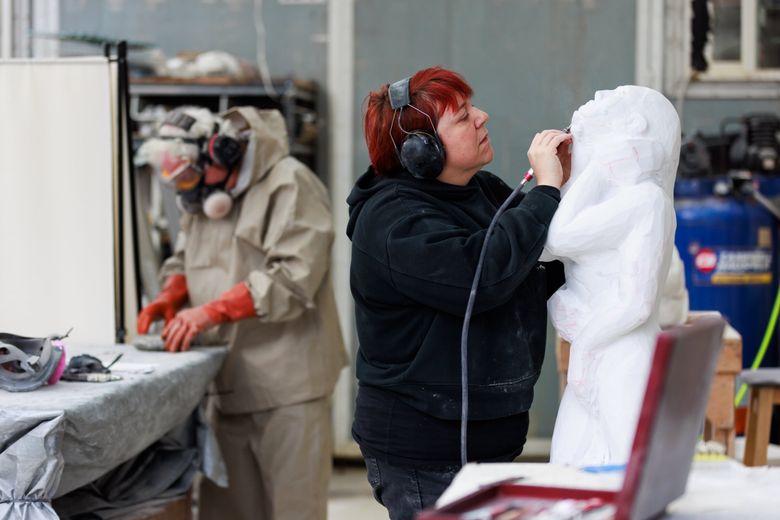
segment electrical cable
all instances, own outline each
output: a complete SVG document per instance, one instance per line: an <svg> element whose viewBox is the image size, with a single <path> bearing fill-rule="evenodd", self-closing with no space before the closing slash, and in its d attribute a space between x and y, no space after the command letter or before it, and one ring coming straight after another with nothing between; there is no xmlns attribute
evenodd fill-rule
<svg viewBox="0 0 780 520"><path fill-rule="evenodd" d="M779 288L774 303L770 318L759 349L751 365L751 370L756 370L760 365L766 353L775 329L780 311L780 286ZM738 407L745 395L748 385L743 382L735 399L734 406Z"/></svg>
<svg viewBox="0 0 780 520"><path fill-rule="evenodd" d="M467 435L468 401L468 368L467 363L469 327L487 248L488 240L498 219L504 212L512 201L521 191L524 186L533 176L533 169L529 169L518 186L511 193L499 208L490 223L484 238L474 276L464 317L461 338L461 397L462 401L461 418L460 443L461 467L467 463Z"/></svg>
<svg viewBox="0 0 780 520"><path fill-rule="evenodd" d="M761 344L751 365L750 370L757 370L761 364L768 349L770 342L775 330L780 312L780 287L779 285L769 320L763 336ZM777 219L780 221L780 210L768 199L755 188L751 188L750 194L768 211ZM743 382L740 387L734 402L735 407L739 406L747 391L748 385Z"/></svg>

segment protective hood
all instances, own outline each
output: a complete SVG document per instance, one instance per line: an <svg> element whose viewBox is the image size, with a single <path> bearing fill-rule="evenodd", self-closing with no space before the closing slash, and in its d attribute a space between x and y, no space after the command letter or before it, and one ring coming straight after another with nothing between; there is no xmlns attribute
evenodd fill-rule
<svg viewBox="0 0 780 520"><path fill-rule="evenodd" d="M288 134L284 118L278 110L262 110L252 107L238 107L222 113L220 117L229 122L242 135L248 134L248 143L238 183L230 192L231 196L235 198L239 196L252 185L262 180L273 167L281 160L289 155ZM251 170L247 175L243 174L246 168Z"/></svg>
<svg viewBox="0 0 780 520"><path fill-rule="evenodd" d="M377 175L373 169L369 168L364 174L359 177L354 186L347 199L349 210L349 219L346 232L348 237L352 239L355 224L359 216L364 205L369 198L378 192L391 186L386 177Z"/></svg>

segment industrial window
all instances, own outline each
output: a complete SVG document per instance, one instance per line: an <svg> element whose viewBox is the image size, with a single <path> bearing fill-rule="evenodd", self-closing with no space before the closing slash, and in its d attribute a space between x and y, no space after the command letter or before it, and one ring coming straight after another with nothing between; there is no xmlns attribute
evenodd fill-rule
<svg viewBox="0 0 780 520"><path fill-rule="evenodd" d="M691 4L691 53L690 64L692 71L700 73L702 80L747 80L780 79L780 0L694 0Z"/></svg>
<svg viewBox="0 0 780 520"><path fill-rule="evenodd" d="M636 79L638 83L662 90L669 95L697 98L780 98L780 0L637 0L637 58Z"/></svg>

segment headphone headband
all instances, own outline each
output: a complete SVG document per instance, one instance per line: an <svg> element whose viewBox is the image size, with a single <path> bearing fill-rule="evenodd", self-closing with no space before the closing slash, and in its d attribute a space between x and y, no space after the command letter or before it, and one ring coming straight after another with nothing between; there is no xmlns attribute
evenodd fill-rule
<svg viewBox="0 0 780 520"><path fill-rule="evenodd" d="M415 177L421 179L435 179L441 172L444 166L446 153L443 146L437 135L436 128L430 115L411 104L410 95L410 77L388 85L388 95L393 113L389 133L401 165ZM425 116L428 120L432 128L433 134L417 130L407 131L401 125L401 115L403 108L407 106ZM398 127L406 136L400 147L395 142L392 131L397 112Z"/></svg>
<svg viewBox="0 0 780 520"><path fill-rule="evenodd" d="M389 86L388 91L389 98L392 110L396 110L410 104L410 96L409 87L410 77L409 77L393 83Z"/></svg>

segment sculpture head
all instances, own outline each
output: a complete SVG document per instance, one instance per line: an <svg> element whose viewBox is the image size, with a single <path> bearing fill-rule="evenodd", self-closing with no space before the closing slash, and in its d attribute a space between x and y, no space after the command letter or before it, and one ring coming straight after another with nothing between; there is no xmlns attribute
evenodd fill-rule
<svg viewBox="0 0 780 520"><path fill-rule="evenodd" d="M651 180L660 186L671 196L678 162L681 132L679 118L673 106L661 93L646 87L627 85L611 90L597 91L593 98L573 113L571 128L573 139L571 185L590 162L603 160L607 162L619 155L629 156L627 150L635 156L638 168L625 168L613 175L611 181L623 184L633 184L647 180ZM626 178L617 177L621 172L625 172Z"/></svg>

